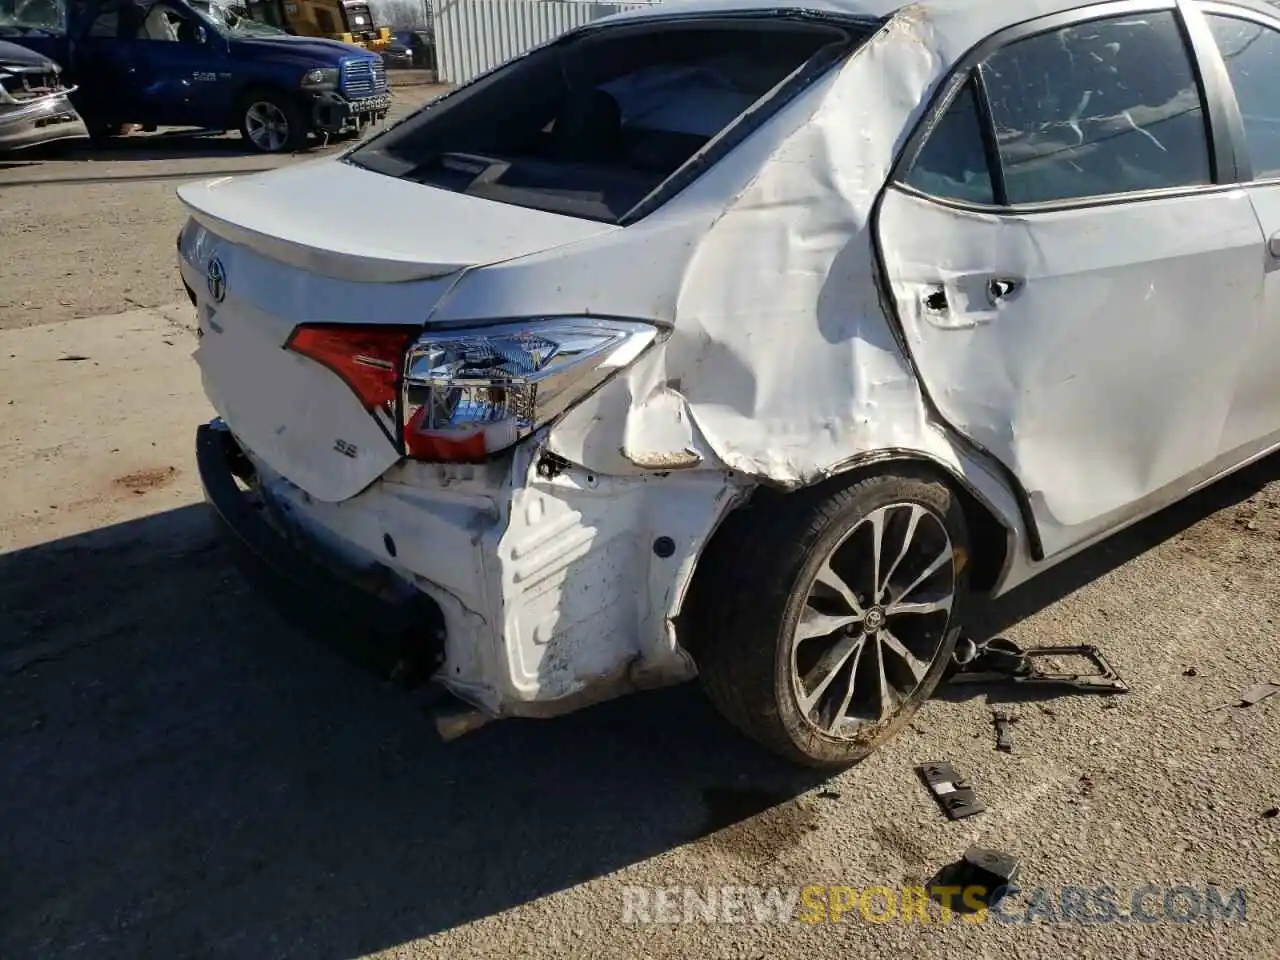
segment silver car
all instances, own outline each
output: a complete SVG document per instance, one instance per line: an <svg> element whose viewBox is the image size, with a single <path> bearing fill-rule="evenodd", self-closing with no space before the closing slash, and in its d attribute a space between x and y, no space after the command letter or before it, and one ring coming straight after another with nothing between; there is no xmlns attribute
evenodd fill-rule
<svg viewBox="0 0 1280 960"><path fill-rule="evenodd" d="M457 698L471 720L552 715L628 691L698 677L731 722L779 754L803 763L838 766L860 759L904 726L947 671L972 596L998 596L1095 542L1276 448L1280 426L1280 15L1259 2L994 0L691 0L663 4L594 23L482 77L341 156L180 190L192 217L179 238L180 263L203 333L196 358L219 419L197 434L207 495L256 575L283 582L328 624L368 624L402 673L407 663ZM327 202L333 196L361 197L359 211Z"/></svg>

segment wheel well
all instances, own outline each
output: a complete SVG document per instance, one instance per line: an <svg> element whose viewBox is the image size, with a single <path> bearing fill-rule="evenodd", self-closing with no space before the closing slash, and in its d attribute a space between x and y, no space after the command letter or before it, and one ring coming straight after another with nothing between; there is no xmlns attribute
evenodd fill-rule
<svg viewBox="0 0 1280 960"><path fill-rule="evenodd" d="M715 579L711 571L718 562L732 562L733 557L749 540L752 511L767 510L783 498L811 495L876 474L910 473L943 482L957 498L963 511L970 538L971 555L970 588L976 594L987 594L993 589L1004 567L1009 547L1008 531L987 506L949 471L926 459L904 457L867 464L793 491L785 491L761 485L724 516L705 545L698 560L677 619L677 632L686 648L699 631L699 611L707 607L702 598L708 581ZM687 618L692 629L681 629Z"/></svg>
<svg viewBox="0 0 1280 960"><path fill-rule="evenodd" d="M963 485L947 475L944 480L956 495L962 506L970 536L973 566L970 573L970 587L975 594L989 594L994 588L1004 568L1009 548L1009 532L988 507Z"/></svg>
<svg viewBox="0 0 1280 960"><path fill-rule="evenodd" d="M235 122L239 124L243 110L247 105L250 98L254 96L267 94L285 99L291 99L291 93L282 87L262 82L252 82L240 88L233 100L233 111Z"/></svg>

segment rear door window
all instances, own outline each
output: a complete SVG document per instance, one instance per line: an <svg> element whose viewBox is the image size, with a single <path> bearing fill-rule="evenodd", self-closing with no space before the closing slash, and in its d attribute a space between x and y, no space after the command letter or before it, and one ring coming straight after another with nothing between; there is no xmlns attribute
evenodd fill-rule
<svg viewBox="0 0 1280 960"><path fill-rule="evenodd" d="M988 58L980 67L1002 168L1008 204L1047 202L1210 183L1212 175L1204 109L1189 53L1174 12L1164 11L1088 21L1012 42Z"/></svg>
<svg viewBox="0 0 1280 960"><path fill-rule="evenodd" d="M984 133L973 82L965 84L929 135L905 179L905 183L931 196L982 204L995 203L992 179L984 139Z"/></svg>

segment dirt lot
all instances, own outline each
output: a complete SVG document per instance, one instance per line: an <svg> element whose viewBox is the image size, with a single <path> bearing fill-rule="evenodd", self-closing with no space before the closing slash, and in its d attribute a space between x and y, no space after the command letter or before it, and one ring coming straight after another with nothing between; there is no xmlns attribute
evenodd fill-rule
<svg viewBox="0 0 1280 960"><path fill-rule="evenodd" d="M46 150L43 154L0 157L0 235L4 240L5 259L0 274L0 330L171 304L184 298L172 260L174 239L183 221L181 206L174 197L174 188L190 180L271 169L294 158L269 157L247 152L237 133L193 136L183 131L161 131L155 134L133 134L99 148L77 145ZM396 88L390 119L397 119L448 88L432 84ZM319 149L300 158L327 152Z"/></svg>
<svg viewBox="0 0 1280 960"><path fill-rule="evenodd" d="M185 178L263 165L230 145L137 141L98 158L40 162L0 169L0 412L0 956L457 957L860 957L1280 957L1280 817L1263 816L1280 802L1280 696L1251 707L1216 708L1259 680L1280 679L1275 622L1280 613L1280 460L1266 460L983 612L982 625L1026 643L1097 642L1133 687L1127 696L1028 699L1026 691L950 690L920 714L908 733L864 764L828 782L779 766L724 728L691 686L626 699L555 721L502 723L443 746L409 700L310 643L267 607L234 572L201 507L191 448L194 425L209 415L191 359L190 319L173 270L173 238L182 217L172 189ZM1122 923L869 923L854 911L839 925L743 923L622 924L624 887L920 884L975 841L1019 855L1023 889L1114 886L1123 905L1137 888L1183 886L1245 888L1248 922ZM914 763L948 758L973 781L989 812L954 824L943 819L912 773ZM990 706L1015 710L1013 754L994 751ZM1027 894L1005 912L1024 916Z"/></svg>

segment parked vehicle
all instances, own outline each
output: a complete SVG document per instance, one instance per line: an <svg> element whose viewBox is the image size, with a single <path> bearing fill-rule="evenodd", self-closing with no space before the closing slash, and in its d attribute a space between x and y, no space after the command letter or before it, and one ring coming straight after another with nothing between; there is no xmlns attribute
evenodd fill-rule
<svg viewBox="0 0 1280 960"><path fill-rule="evenodd" d="M413 67L413 57L409 48L394 38L381 52L384 63L389 69L406 69Z"/></svg>
<svg viewBox="0 0 1280 960"><path fill-rule="evenodd" d="M384 51L384 58L389 66L409 68L436 70L437 66L433 30L402 30L394 32L390 43Z"/></svg>
<svg viewBox="0 0 1280 960"><path fill-rule="evenodd" d="M231 14L214 4L201 11L182 0L89 0L71 7L63 29L44 27L15 34L11 40L65 63L79 88L71 99L93 135L109 136L128 124L238 129L253 148L267 153L302 149L310 133L338 136L361 131L367 124L384 120L391 102L384 66L378 55L331 40L295 38Z"/></svg>
<svg viewBox="0 0 1280 960"><path fill-rule="evenodd" d="M0 41L0 151L6 151L88 136L83 122L72 106L68 96L74 91L63 84L59 65L50 59L16 44Z"/></svg>
<svg viewBox="0 0 1280 960"><path fill-rule="evenodd" d="M209 501L260 577L283 579L335 622L378 622L398 653L426 657L434 679L486 717L544 716L697 672L715 705L740 728L784 757L821 766L855 762L901 729L947 671L973 595L996 596L1280 445L1280 75L1280 15L1264 2L987 0L745 0L694 0L633 11L586 27L482 77L336 159L179 190L192 216L179 237L180 270L199 315L198 364L219 419L197 431L197 457ZM356 216L316 201L334 194L398 216Z"/></svg>

